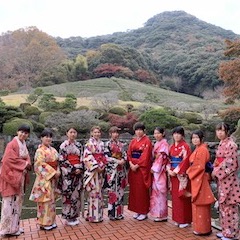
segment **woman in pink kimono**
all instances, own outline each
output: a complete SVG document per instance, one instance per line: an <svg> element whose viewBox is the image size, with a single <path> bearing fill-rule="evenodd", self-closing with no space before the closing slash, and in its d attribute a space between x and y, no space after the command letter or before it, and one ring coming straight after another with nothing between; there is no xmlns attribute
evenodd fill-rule
<svg viewBox="0 0 240 240"><path fill-rule="evenodd" d="M28 137L30 132L30 127L27 125L23 125L18 128L16 137L14 137L12 141L8 143L6 149L1 162L0 177L0 190L2 198L1 215L0 231L0 235L7 235L18 236L25 231L19 227L24 193L24 188L26 183L29 183L29 177L26 172L31 169L31 163L29 153L25 141Z"/></svg>
<svg viewBox="0 0 240 240"><path fill-rule="evenodd" d="M163 128L157 127L154 131L154 136L156 140L153 150L154 162L152 166L151 171L153 175L152 192L150 202L150 214L155 218L154 221L157 222L163 221L167 221L168 212L167 199L167 193L168 189L167 182L167 178L166 167L169 163L169 157L168 159L169 151L169 145L164 137L165 133Z"/></svg>
<svg viewBox="0 0 240 240"><path fill-rule="evenodd" d="M101 134L101 129L98 125L91 128L91 137L85 145L84 156L83 160L85 165L85 170L84 175L83 184L85 188L88 193L88 211L86 219L87 221L96 223L103 221L103 187L104 179L103 175L107 160L104 154L104 143L100 140Z"/></svg>
<svg viewBox="0 0 240 240"><path fill-rule="evenodd" d="M226 123L221 123L216 126L216 134L220 142L220 143L216 152L216 158L214 164L214 169L212 173L212 177L217 179L218 187L218 198L220 213L220 218L222 231L216 235L223 240L235 239L239 239L240 236L239 231L239 212L238 205L240 202L240 188L239 179L237 175L238 170L237 145L229 135L229 127Z"/></svg>

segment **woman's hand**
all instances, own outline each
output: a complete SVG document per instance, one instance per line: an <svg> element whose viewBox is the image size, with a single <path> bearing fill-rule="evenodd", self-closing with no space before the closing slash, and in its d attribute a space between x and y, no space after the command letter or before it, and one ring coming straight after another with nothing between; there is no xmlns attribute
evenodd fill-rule
<svg viewBox="0 0 240 240"><path fill-rule="evenodd" d="M99 167L95 170L99 173L102 173L103 172L105 168L99 168Z"/></svg>
<svg viewBox="0 0 240 240"><path fill-rule="evenodd" d="M54 176L55 179L58 179L60 177L61 173L60 171L57 171Z"/></svg>
<svg viewBox="0 0 240 240"><path fill-rule="evenodd" d="M177 174L171 170L169 168L168 173L171 177L173 177L177 175Z"/></svg>
<svg viewBox="0 0 240 240"><path fill-rule="evenodd" d="M139 167L139 165L137 164L134 165L133 163L131 167L132 171L136 172L134 171L138 171L137 170Z"/></svg>
<svg viewBox="0 0 240 240"><path fill-rule="evenodd" d="M76 169L75 174L78 175L82 172L80 169Z"/></svg>
<svg viewBox="0 0 240 240"><path fill-rule="evenodd" d="M124 166L125 160L123 159L119 160L118 161L118 165L122 166L123 164Z"/></svg>

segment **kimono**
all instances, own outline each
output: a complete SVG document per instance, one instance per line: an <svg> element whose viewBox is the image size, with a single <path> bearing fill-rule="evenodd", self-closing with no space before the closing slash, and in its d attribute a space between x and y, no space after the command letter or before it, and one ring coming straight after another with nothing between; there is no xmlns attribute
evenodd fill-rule
<svg viewBox="0 0 240 240"><path fill-rule="evenodd" d="M119 219L123 218L123 206L124 194L124 190L127 184L126 175L126 164L122 165L118 165L118 161L122 159L126 160L126 152L125 154L123 143L119 142L121 141L110 140L110 141L106 143L105 153L107 156L108 163L105 169L106 174L105 179L105 184L104 184L108 191L108 216L113 219Z"/></svg>
<svg viewBox="0 0 240 240"><path fill-rule="evenodd" d="M34 159L35 159L34 168L36 174L36 178L31 192L29 200L37 202L37 221L40 226L50 226L55 223L56 213L56 200L58 196L57 187L57 181L54 177L55 174L60 171L58 165L58 153L56 149L50 146L48 147L41 144L36 151Z"/></svg>
<svg viewBox="0 0 240 240"><path fill-rule="evenodd" d="M151 166L152 148L152 144L149 138L145 134L141 139L135 138L130 142L127 153L128 161L139 165L139 168L135 171L129 170L128 178L129 186L129 200L128 209L139 214L145 214L145 215L149 212L150 202L150 197L149 190L151 186L152 181L151 180Z"/></svg>
<svg viewBox="0 0 240 240"><path fill-rule="evenodd" d="M172 205L172 218L176 223L181 224L192 223L192 217L191 198L185 196L186 192L190 192L190 184L187 178L186 172L189 166L189 157L191 153L190 146L184 141L186 140L182 140L176 145L174 144L170 146L170 150L169 151L171 168L177 175L171 178L171 183Z"/></svg>
<svg viewBox="0 0 240 240"><path fill-rule="evenodd" d="M168 190L166 167L169 163L169 157L168 159L169 151L169 144L168 144L166 139L162 139L162 140L155 143L154 145L153 152L154 160L153 164L151 168L153 174L152 191L150 201L150 214L155 217L158 218L163 218L163 219L167 218L168 214L167 196Z"/></svg>
<svg viewBox="0 0 240 240"><path fill-rule="evenodd" d="M5 152L2 159L0 173L0 190L2 198L1 215L0 231L0 235L4 235L17 233L20 229L19 227L21 214L24 195L24 191L26 183L29 183L29 177L27 171L27 167L31 165L31 161L26 145L25 141L21 142L18 137L14 137L12 141L8 143L6 147Z"/></svg>
<svg viewBox="0 0 240 240"><path fill-rule="evenodd" d="M214 162L214 166L213 175L217 177L218 191L218 198L220 214L220 218L223 236L229 238L239 239L239 212L238 205L240 202L240 188L239 179L237 175L238 169L238 164L237 151L238 147L231 137L229 137L221 141L216 152L216 158Z"/></svg>
<svg viewBox="0 0 240 240"><path fill-rule="evenodd" d="M196 233L204 235L205 234L209 234L211 231L211 205L215 200L215 199L210 186L210 174L207 170L206 165L210 159L210 155L206 144L203 143L195 149L189 158L190 162L190 166L187 171L191 184L192 206L193 229Z"/></svg>
<svg viewBox="0 0 240 240"><path fill-rule="evenodd" d="M62 218L72 221L76 220L77 217L79 217L80 209L81 205L80 200L80 196L82 187L83 170L82 155L82 146L78 141L71 142L67 140L60 145L59 154L59 165L61 173L58 183L58 189L60 190L62 197ZM80 174L75 174L77 169L82 171Z"/></svg>
<svg viewBox="0 0 240 240"><path fill-rule="evenodd" d="M99 169L104 170L105 166L106 166L107 162L106 158L104 154L104 144L101 140L97 140L94 138L90 138L85 146L84 155L83 162L84 160L85 169L83 183L84 187L88 193L88 211L86 220L90 222L101 222L103 219L103 193L104 173L99 171Z"/></svg>

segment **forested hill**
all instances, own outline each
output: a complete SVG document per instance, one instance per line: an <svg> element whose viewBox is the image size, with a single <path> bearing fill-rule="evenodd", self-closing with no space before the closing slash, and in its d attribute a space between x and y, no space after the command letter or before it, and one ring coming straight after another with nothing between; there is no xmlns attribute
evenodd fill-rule
<svg viewBox="0 0 240 240"><path fill-rule="evenodd" d="M70 57L75 57L79 54L85 55L91 49L99 49L101 45L109 43L118 44L123 47L131 48L140 52L145 59L144 63L147 65L148 70L155 74L157 80L160 86L170 87L170 89L196 95L202 95L202 92L209 88L212 89L220 83L217 73L220 61L224 59L223 53L225 46L224 42L226 38L232 40L239 38L240 36L232 32L202 21L193 16L182 11L174 11L172 12L165 12L157 15L148 20L142 28L137 29L124 32L118 32L110 35L98 36L89 38L73 37L65 39L57 38L58 44L67 52ZM113 58L111 63L115 64ZM100 63L104 63L102 59Z"/></svg>

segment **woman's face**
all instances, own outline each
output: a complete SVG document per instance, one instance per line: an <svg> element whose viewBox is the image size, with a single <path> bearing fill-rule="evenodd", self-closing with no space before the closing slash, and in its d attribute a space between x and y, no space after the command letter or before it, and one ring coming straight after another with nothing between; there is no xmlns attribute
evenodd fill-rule
<svg viewBox="0 0 240 240"><path fill-rule="evenodd" d="M174 133L173 136L174 143L175 142L180 142L183 138L183 136L182 135L178 133Z"/></svg>
<svg viewBox="0 0 240 240"><path fill-rule="evenodd" d="M26 140L28 138L29 134L30 133L21 130L19 131L17 131L17 135L19 140L22 141Z"/></svg>
<svg viewBox="0 0 240 240"><path fill-rule="evenodd" d="M135 133L136 137L140 138L141 137L145 134L144 130L140 129L136 129L138 130L135 130Z"/></svg>
<svg viewBox="0 0 240 240"><path fill-rule="evenodd" d="M99 138L100 140L101 135L101 131L98 129L94 129L91 134L92 134L92 137L98 140Z"/></svg>
<svg viewBox="0 0 240 240"><path fill-rule="evenodd" d="M162 140L164 136L163 135L163 134L159 132L159 131L155 129L154 132L154 138L158 141Z"/></svg>
<svg viewBox="0 0 240 240"><path fill-rule="evenodd" d="M119 137L119 133L117 132L113 132L112 134L111 132L111 137L113 140L117 140Z"/></svg>
<svg viewBox="0 0 240 240"><path fill-rule="evenodd" d="M49 136L45 136L41 138L42 144L46 146L50 146L52 142L52 137Z"/></svg>
<svg viewBox="0 0 240 240"><path fill-rule="evenodd" d="M216 130L216 135L219 140L223 140L228 137L227 136L227 135L224 128Z"/></svg>
<svg viewBox="0 0 240 240"><path fill-rule="evenodd" d="M192 137L192 142L194 146L199 146L201 143L201 141L198 135L197 134L193 134Z"/></svg>
<svg viewBox="0 0 240 240"><path fill-rule="evenodd" d="M68 130L67 135L67 136L70 141L74 141L77 137L77 131L74 129L72 128Z"/></svg>

